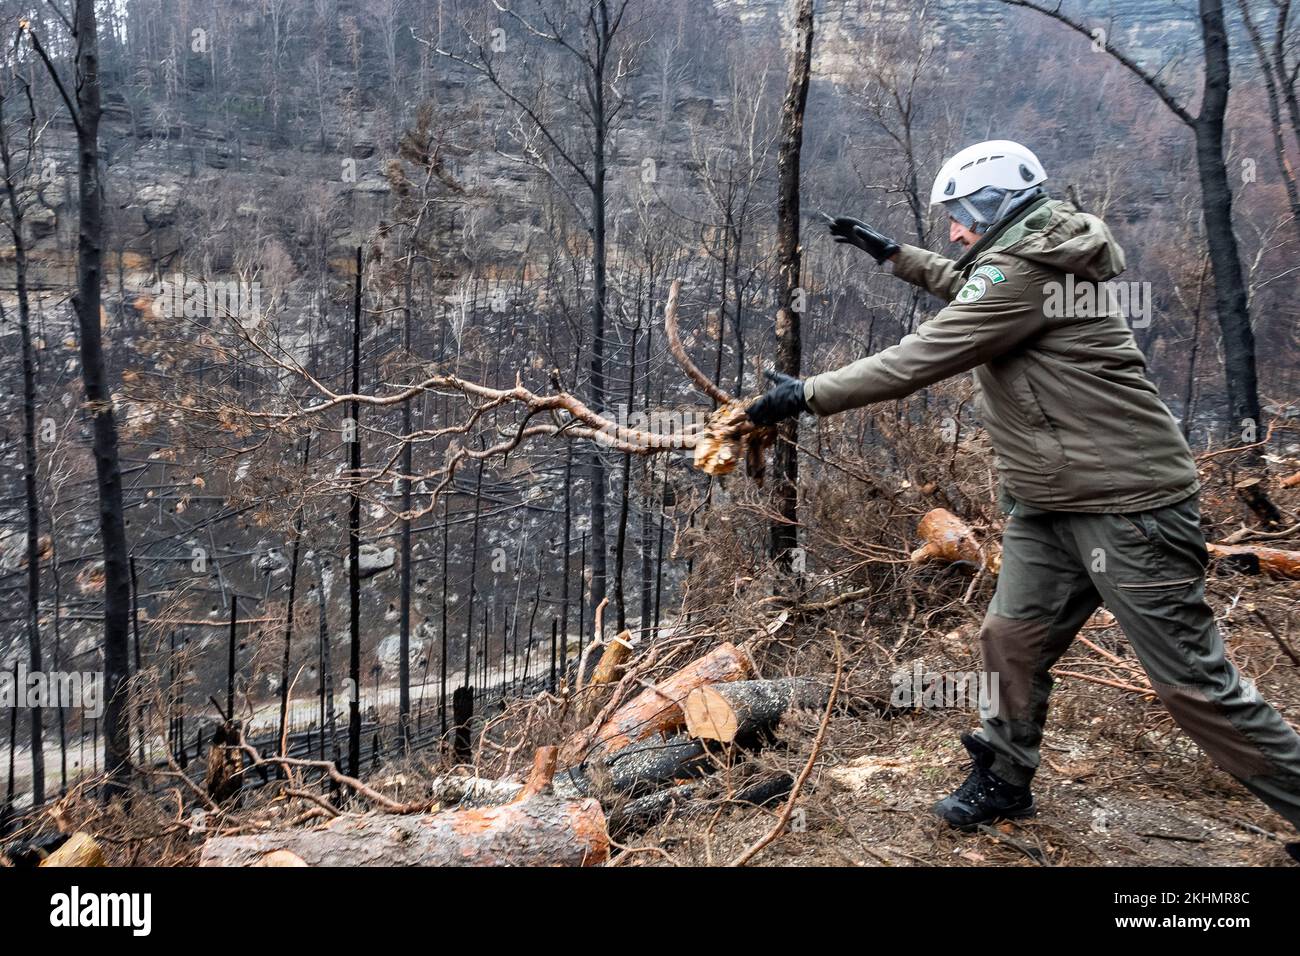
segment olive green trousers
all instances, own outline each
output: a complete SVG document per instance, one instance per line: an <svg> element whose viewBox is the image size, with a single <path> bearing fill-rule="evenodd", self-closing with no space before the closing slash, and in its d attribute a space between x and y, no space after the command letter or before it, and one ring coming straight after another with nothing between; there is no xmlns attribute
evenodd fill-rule
<svg viewBox="0 0 1300 956"><path fill-rule="evenodd" d="M1178 724L1216 763L1294 825L1300 828L1300 736L1230 663L1204 590L1207 556L1196 495L1181 502L1144 512L1113 514L1038 511L1016 503L1003 536L1003 560L996 590L981 631L984 669L998 681L998 713L985 715L979 735L997 752L992 772L1011 783L1028 784L1036 771L1053 678L1049 672L1100 603L1113 613L1161 700Z"/></svg>

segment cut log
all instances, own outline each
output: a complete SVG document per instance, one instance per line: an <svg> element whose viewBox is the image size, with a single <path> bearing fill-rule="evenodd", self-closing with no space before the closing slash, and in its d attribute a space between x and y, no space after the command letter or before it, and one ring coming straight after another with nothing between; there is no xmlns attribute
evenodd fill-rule
<svg viewBox="0 0 1300 956"><path fill-rule="evenodd" d="M1300 551L1286 550L1249 545L1230 545L1209 543L1207 548L1211 557L1216 560L1228 560L1234 569L1247 573L1263 573L1277 578L1300 579Z"/></svg>
<svg viewBox="0 0 1300 956"><path fill-rule="evenodd" d="M643 831L661 820L675 808L690 806L695 793L701 786L697 783L687 783L626 801L610 810L609 825L611 834L618 838Z"/></svg>
<svg viewBox="0 0 1300 956"><path fill-rule="evenodd" d="M803 678L786 678L773 680L755 680L724 683L697 688L688 696L683 705L685 724L688 734L696 738L727 743L750 740L760 732L772 729L787 711L794 709L824 709L829 696L830 685Z"/></svg>
<svg viewBox="0 0 1300 956"><path fill-rule="evenodd" d="M587 686L581 717L582 723L588 723L594 718L599 706L600 695L598 691L598 687L619 681L623 674L623 666L632 651L631 634L630 630L624 630L612 640L604 650Z"/></svg>
<svg viewBox="0 0 1300 956"><path fill-rule="evenodd" d="M1000 550L991 543L982 548L969 526L950 511L940 508L928 512L918 524L917 534L926 542L913 552L910 559L912 563L918 565L934 561L947 563L966 562L996 574L1000 567Z"/></svg>
<svg viewBox="0 0 1300 956"><path fill-rule="evenodd" d="M1260 477L1251 477L1238 482L1234 486L1234 490L1239 498L1252 512L1265 530L1277 530L1283 526L1283 517L1280 511L1268 496L1264 480Z"/></svg>
<svg viewBox="0 0 1300 956"><path fill-rule="evenodd" d="M33 836L7 845L0 849L0 867L27 868L34 868L61 846L69 840L70 834L59 832L54 832Z"/></svg>
<svg viewBox="0 0 1300 956"><path fill-rule="evenodd" d="M371 815L334 819L328 827L314 830L288 830L209 839L202 848L199 866L234 867L262 865L268 855L289 852L310 866L372 867L377 866L588 866L602 864L608 857L609 844L604 815L598 802L590 799L574 801L543 795L492 808L450 810L428 815Z"/></svg>
<svg viewBox="0 0 1300 956"><path fill-rule="evenodd" d="M611 787L618 793L636 795L656 788L668 782L684 780L701 775L707 768L707 752L703 743L683 735L677 735L666 740L655 738L640 741L611 755L606 764Z"/></svg>
<svg viewBox="0 0 1300 956"><path fill-rule="evenodd" d="M655 737L640 741L622 749L598 762L598 769L587 767L572 767L562 771L555 777L555 793L570 799L612 793L635 796L673 782L678 782L703 775L709 768L709 757L705 744L684 734L680 734L666 740Z"/></svg>
<svg viewBox="0 0 1300 956"><path fill-rule="evenodd" d="M52 853L43 859L37 866L44 867L103 867L107 865L101 847L93 837L83 832L77 832Z"/></svg>
<svg viewBox="0 0 1300 956"><path fill-rule="evenodd" d="M609 820L610 832L617 838L643 831L661 820L672 810L688 816L706 810L717 810L721 800L697 799L704 785L698 783L687 783L630 800L611 809ZM748 782L726 800L730 805L747 804L757 807L765 805L788 794L795 778L784 771Z"/></svg>
<svg viewBox="0 0 1300 956"><path fill-rule="evenodd" d="M681 704L692 691L704 685L747 679L753 676L755 667L747 651L725 641L705 655L691 662L656 686L648 687L631 700L618 708L593 736L585 731L571 737L560 750L561 766L572 766L585 760L589 753L599 751L613 753L634 742L658 734L666 736L682 728L685 720Z"/></svg>

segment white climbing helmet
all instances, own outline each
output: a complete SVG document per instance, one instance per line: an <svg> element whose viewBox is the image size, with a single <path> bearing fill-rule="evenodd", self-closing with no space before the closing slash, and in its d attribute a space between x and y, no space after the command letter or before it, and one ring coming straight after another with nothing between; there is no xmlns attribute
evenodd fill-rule
<svg viewBox="0 0 1300 956"><path fill-rule="evenodd" d="M1045 181L1047 176L1035 154L1026 147L1013 141L994 140L980 143L964 148L946 161L938 172L932 187L930 200L932 205L959 200L989 186L1016 192L1035 186Z"/></svg>

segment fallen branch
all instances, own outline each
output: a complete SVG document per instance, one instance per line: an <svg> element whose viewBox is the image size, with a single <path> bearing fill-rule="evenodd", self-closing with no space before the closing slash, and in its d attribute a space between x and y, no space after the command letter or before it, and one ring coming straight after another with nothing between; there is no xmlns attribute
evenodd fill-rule
<svg viewBox="0 0 1300 956"><path fill-rule="evenodd" d="M687 353L681 341L677 324L676 314L681 283L680 279L676 279L671 283L665 310L665 330L670 351L677 363L700 391L721 405L728 405L736 402L733 397L714 383L696 366Z"/></svg>

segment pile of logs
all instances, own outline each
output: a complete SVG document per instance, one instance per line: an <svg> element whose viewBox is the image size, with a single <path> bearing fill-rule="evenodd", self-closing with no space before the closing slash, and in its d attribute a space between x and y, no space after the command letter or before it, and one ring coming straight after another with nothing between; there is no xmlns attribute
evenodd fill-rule
<svg viewBox="0 0 1300 956"><path fill-rule="evenodd" d="M202 848L200 866L495 866L592 866L607 860L611 839L645 827L675 808L688 812L701 778L732 752L723 745L762 746L785 714L794 709L825 709L832 683L805 679L759 680L748 648L724 642L621 703L612 700L586 727L557 746L539 748L527 781L451 778L438 784L438 794L456 799L456 806L434 812L344 814L315 829L284 829L210 838ZM751 781L731 799L760 805L788 792L793 778L779 774ZM590 687L594 694L610 690L609 673ZM625 655L616 652L607 663L621 667Z"/></svg>

